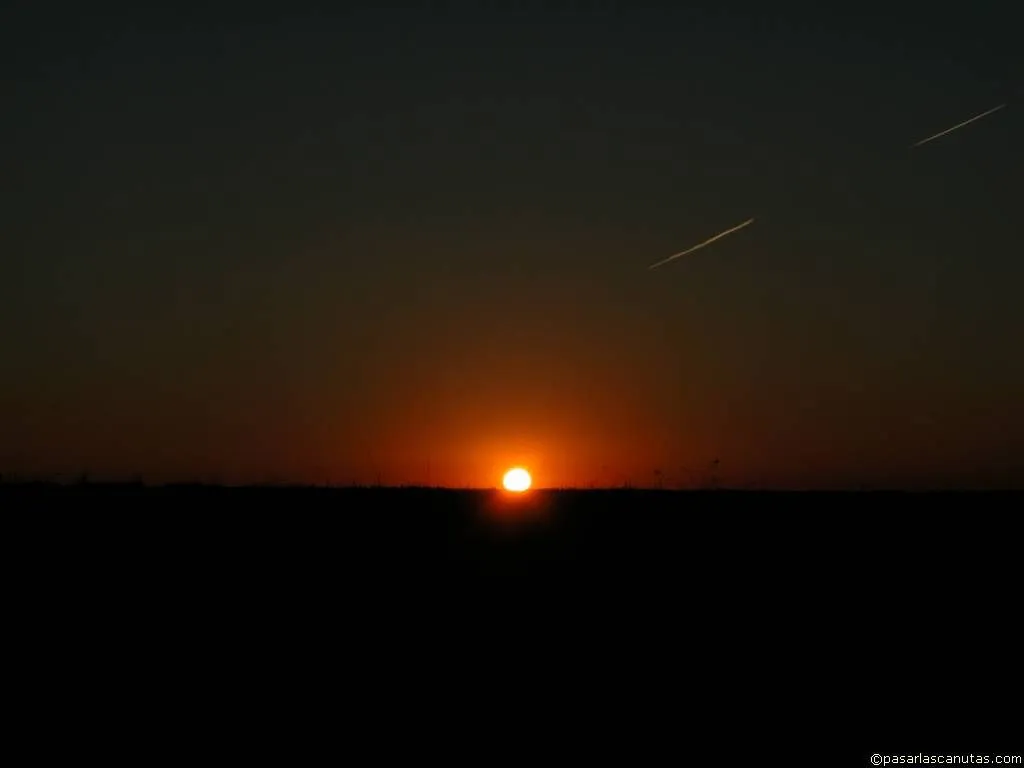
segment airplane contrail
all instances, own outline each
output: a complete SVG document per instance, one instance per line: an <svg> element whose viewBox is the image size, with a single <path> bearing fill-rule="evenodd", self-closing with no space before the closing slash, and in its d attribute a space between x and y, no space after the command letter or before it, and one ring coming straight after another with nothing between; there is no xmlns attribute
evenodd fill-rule
<svg viewBox="0 0 1024 768"><path fill-rule="evenodd" d="M684 251L675 254L650 266L649 269L654 269L677 258L684 256L708 245L719 239L743 228L754 222L754 218L751 218L740 224L722 232Z"/></svg>
<svg viewBox="0 0 1024 768"><path fill-rule="evenodd" d="M967 125L1007 106L1008 104L1004 103L979 114L954 126L934 135L920 141L912 145L912 147L917 147L947 134Z"/></svg>

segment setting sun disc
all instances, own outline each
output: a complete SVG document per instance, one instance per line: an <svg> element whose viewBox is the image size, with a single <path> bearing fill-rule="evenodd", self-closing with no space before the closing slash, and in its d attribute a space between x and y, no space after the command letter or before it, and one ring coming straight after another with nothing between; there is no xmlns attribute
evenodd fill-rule
<svg viewBox="0 0 1024 768"><path fill-rule="evenodd" d="M503 485L505 489L511 492L520 493L524 492L530 488L532 481L530 474L526 469L519 467L509 469L504 475L503 480Z"/></svg>

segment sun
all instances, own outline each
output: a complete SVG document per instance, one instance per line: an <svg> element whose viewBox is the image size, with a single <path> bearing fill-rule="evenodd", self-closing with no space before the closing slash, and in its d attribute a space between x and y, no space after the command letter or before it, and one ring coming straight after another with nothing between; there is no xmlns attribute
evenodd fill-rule
<svg viewBox="0 0 1024 768"><path fill-rule="evenodd" d="M510 492L521 493L526 491L531 487L532 479L527 469L516 467L508 470L503 477L503 487Z"/></svg>

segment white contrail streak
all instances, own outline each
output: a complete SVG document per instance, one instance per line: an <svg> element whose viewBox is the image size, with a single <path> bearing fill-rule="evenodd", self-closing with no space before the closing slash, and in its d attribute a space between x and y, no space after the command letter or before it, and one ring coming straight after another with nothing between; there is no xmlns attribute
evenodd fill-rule
<svg viewBox="0 0 1024 768"><path fill-rule="evenodd" d="M675 254L650 266L649 269L654 269L675 259L691 253L712 243L719 239L743 228L754 222L754 218L751 218L740 224L722 232L684 251Z"/></svg>
<svg viewBox="0 0 1024 768"><path fill-rule="evenodd" d="M1008 104L1004 103L997 106L949 128L941 132L920 141L912 145L912 147L917 147L947 134L967 125L1007 106Z"/></svg>

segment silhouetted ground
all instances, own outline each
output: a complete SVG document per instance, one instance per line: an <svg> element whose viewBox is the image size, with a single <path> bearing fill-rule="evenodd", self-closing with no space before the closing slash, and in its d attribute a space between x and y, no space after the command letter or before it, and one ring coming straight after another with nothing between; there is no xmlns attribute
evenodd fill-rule
<svg viewBox="0 0 1024 768"><path fill-rule="evenodd" d="M965 702L963 688L982 680L1002 681L1019 651L1019 494L786 493L613 491L537 491L516 499L497 491L362 489L6 485L0 487L8 580L7 633L22 644L10 659L38 658L33 674L60 681L61 700L85 712L117 668L122 698L181 696L190 718L203 711L212 723L223 723L222 695L230 697L234 719L256 718L272 699L275 724L301 702L300 725L335 734L342 701L366 714L414 702L417 713L436 712L455 685L470 687L456 699L468 710L485 700L531 697L523 715L532 730L540 710L548 710L561 733L576 716L590 723L580 738L601 754L605 737L643 703L645 729L658 722L660 749L693 755L693 717L730 750L727 758L704 744L703 765L738 765L736 748L748 749L742 764L783 765L788 751L817 749L809 764L864 765L872 751L928 751L927 742L864 739L861 722L883 710L897 715L895 735L906 740L909 721L924 703ZM812 730L793 741L794 720L786 706L797 685L805 708L826 697ZM759 722L783 741L772 751L747 736ZM719 719L717 706L751 706L747 720ZM143 707L130 722L142 734L152 720ZM857 725L845 743L828 730ZM648 743L629 741L626 757ZM506 739L510 723L493 721Z"/></svg>
<svg viewBox="0 0 1024 768"><path fill-rule="evenodd" d="M39 578L57 574L112 584L118 589L201 588L231 588L230 603L287 594L289 607L368 599L371 593L387 592L397 599L496 594L568 607L625 599L630 606L669 600L674 610L728 612L754 619L795 612L794 619L832 621L841 607L847 620L856 612L904 621L908 611L932 611L955 623L950 606L969 600L972 611L1006 599L1018 573L1021 493L798 493L633 491L533 491L519 498L502 492L422 489L71 485L7 485L0 487L9 544L40 565Z"/></svg>
<svg viewBox="0 0 1024 768"><path fill-rule="evenodd" d="M52 547L61 542L104 549L120 541L120 552L147 552L156 557L167 547L183 552L217 551L224 560L266 557L277 562L366 563L400 572L432 573L451 566L528 570L584 567L606 573L665 567L674 570L696 567L734 574L758 567L774 572L830 573L850 578L909 566L936 571L998 552L1015 536L1010 516L1024 508L1024 493L777 492L613 490L540 490L517 496L500 491L407 488L230 487L186 485L6 483L0 486L0 500L9 515L32 513L20 519L41 531Z"/></svg>

